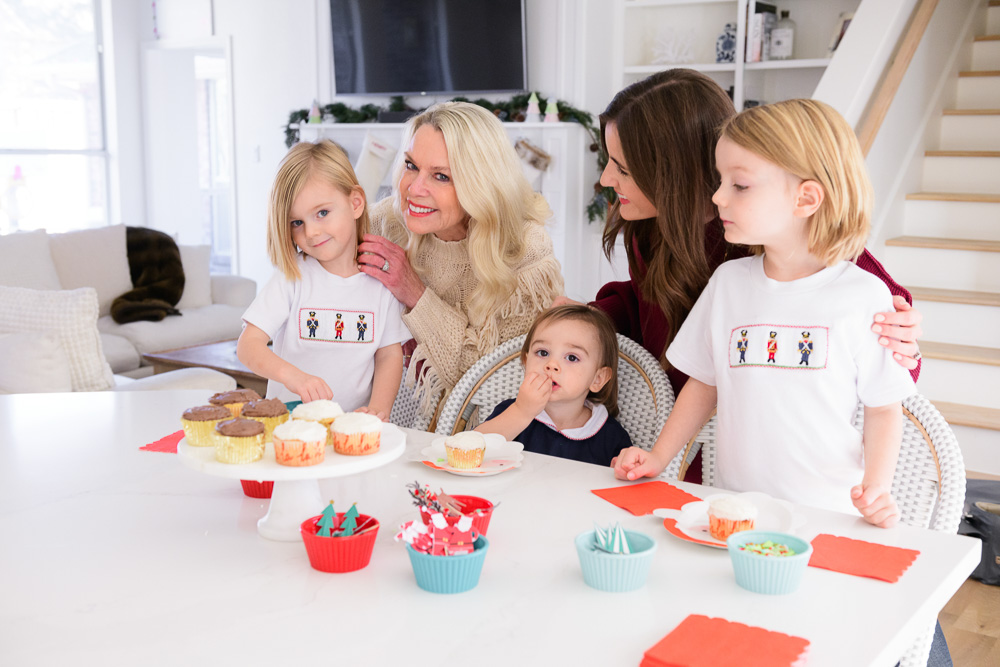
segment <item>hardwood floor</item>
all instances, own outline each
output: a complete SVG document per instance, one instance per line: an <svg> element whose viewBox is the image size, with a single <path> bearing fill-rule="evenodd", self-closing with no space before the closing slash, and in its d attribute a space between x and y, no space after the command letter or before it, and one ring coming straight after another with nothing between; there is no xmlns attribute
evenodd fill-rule
<svg viewBox="0 0 1000 667"><path fill-rule="evenodd" d="M1000 664L1000 587L987 585L969 578L940 613L938 618L946 638L955 667L994 667ZM1000 479L996 476L971 473L967 476L975 478Z"/></svg>

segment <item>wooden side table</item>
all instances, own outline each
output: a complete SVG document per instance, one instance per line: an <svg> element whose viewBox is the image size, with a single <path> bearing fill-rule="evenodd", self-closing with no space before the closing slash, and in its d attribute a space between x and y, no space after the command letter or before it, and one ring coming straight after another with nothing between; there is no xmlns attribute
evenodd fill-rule
<svg viewBox="0 0 1000 667"><path fill-rule="evenodd" d="M188 367L204 367L221 372L235 379L239 386L257 391L262 397L266 394L267 380L255 374L239 361L236 353L237 341L232 340L143 355L143 359L152 365L156 374Z"/></svg>

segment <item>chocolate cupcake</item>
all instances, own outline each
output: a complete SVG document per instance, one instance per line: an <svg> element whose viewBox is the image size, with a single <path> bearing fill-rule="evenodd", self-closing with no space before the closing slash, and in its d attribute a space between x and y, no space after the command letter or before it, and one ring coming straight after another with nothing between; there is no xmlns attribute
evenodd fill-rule
<svg viewBox="0 0 1000 667"><path fill-rule="evenodd" d="M265 427L264 442L272 441L272 434L275 427L289 419L289 413L285 403L276 398L268 399L253 400L245 404L242 409L241 416L261 422Z"/></svg>
<svg viewBox="0 0 1000 667"><path fill-rule="evenodd" d="M250 419L240 418L235 418L220 422L216 427L215 444L215 459L221 462L237 464L250 463L261 459L265 450L264 439L265 426L261 422Z"/></svg>
<svg viewBox="0 0 1000 667"><path fill-rule="evenodd" d="M189 446L206 447L214 446L215 428L218 423L232 417L230 411L225 407L213 405L191 407L183 412L181 419L186 441Z"/></svg>
<svg viewBox="0 0 1000 667"><path fill-rule="evenodd" d="M248 402L261 399L261 397L256 391L249 389L238 389L230 391L218 393L212 396L209 400L209 404L226 407L230 412L232 417L239 417L243 406Z"/></svg>

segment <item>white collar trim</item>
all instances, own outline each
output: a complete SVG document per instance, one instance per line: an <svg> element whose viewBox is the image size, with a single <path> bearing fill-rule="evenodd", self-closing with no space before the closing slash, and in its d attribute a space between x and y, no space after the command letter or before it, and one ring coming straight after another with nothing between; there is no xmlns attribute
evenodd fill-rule
<svg viewBox="0 0 1000 667"><path fill-rule="evenodd" d="M557 428L553 421L544 410L538 415L535 419L568 438L574 440L584 440L592 437L603 427L609 416L606 407L602 404L594 404L588 400L583 404L591 409L592 413L590 418L583 426L576 428L561 430Z"/></svg>

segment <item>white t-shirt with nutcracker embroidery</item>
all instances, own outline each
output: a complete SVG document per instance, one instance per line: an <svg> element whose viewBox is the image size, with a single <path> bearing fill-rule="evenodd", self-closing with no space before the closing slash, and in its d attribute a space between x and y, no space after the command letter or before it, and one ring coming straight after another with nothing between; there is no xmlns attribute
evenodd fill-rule
<svg viewBox="0 0 1000 667"><path fill-rule="evenodd" d="M862 481L864 469L862 435L852 424L858 401L873 408L901 400L916 391L909 373L895 362L870 328L876 313L893 311L891 294L883 282L846 260L800 280L779 283L764 274L762 255L725 262L717 269L666 353L670 363L689 376L718 389L716 486L736 491L759 491L795 502L856 514L849 489Z"/></svg>
<svg viewBox="0 0 1000 667"><path fill-rule="evenodd" d="M301 254L297 260L302 280L290 281L280 272L276 272L260 292L243 316L243 320L256 326L270 336L274 353L305 372L323 378L334 392L334 399L346 411L369 405L375 365L374 356L378 349L408 340L411 336L402 320L403 305L377 280L363 273L345 278L329 273L312 257ZM267 397L290 401L301 399L280 383L268 380Z"/></svg>

